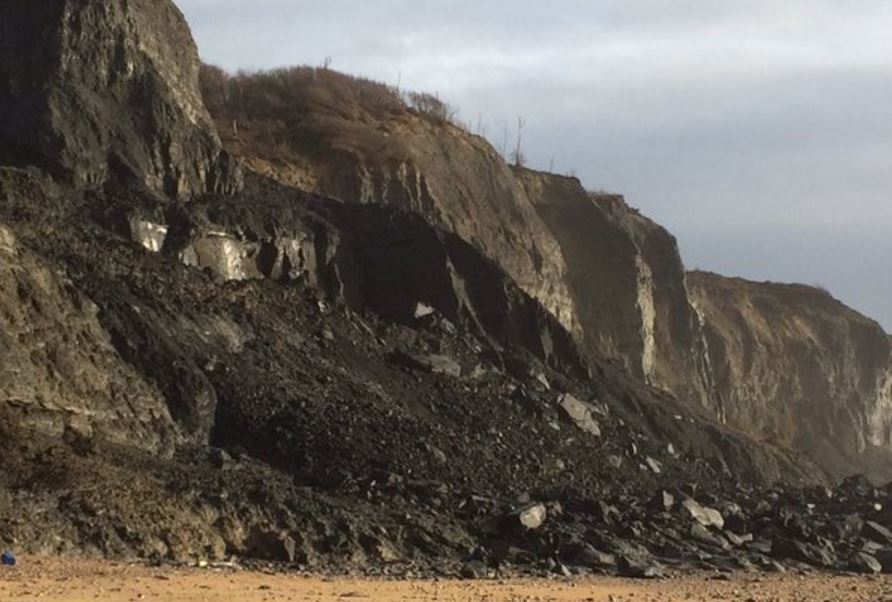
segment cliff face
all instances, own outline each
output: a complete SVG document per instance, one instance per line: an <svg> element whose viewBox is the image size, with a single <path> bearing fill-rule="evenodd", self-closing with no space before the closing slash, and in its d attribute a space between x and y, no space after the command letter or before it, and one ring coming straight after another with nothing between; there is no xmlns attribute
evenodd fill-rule
<svg viewBox="0 0 892 602"><path fill-rule="evenodd" d="M889 384L892 367L892 345L879 324L842 305L823 290L805 286L750 282L700 272L689 275L693 303L703 320L716 388L716 412L724 422L775 444L801 450L839 477L865 470L878 480L892 477L889 452L892 447L892 407Z"/></svg>
<svg viewBox="0 0 892 602"><path fill-rule="evenodd" d="M238 172L221 149L221 144L201 98L198 82L200 64L194 41L181 13L170 3L151 0L130 0L126 2L83 2L71 0L10 0L3 2L3 18L0 22L0 160L11 165L38 165L67 182L84 187L100 185L113 178L129 178L152 190L177 198L208 192L230 192L238 187Z"/></svg>
<svg viewBox="0 0 892 602"><path fill-rule="evenodd" d="M619 198L588 195L577 180L524 169L511 169L486 141L438 117L409 108L398 95L385 86L325 70L299 69L230 77L211 67L204 67L202 86L227 148L257 170L280 181L348 201L389 204L415 212L471 243L511 275L522 289L541 302L591 353L616 359L632 373L697 405L707 405L708 383L699 324L687 300L683 268L674 239L664 229L629 209Z"/></svg>
<svg viewBox="0 0 892 602"><path fill-rule="evenodd" d="M560 245L568 266L568 278L587 346L602 355L620 359L630 372L692 404L708 406L711 390L699 322L688 300L684 270L675 239L664 229L628 206L620 196L587 193L577 179L518 168L517 173L537 211Z"/></svg>
<svg viewBox="0 0 892 602"><path fill-rule="evenodd" d="M728 330L719 329L729 305L711 305L699 275L697 290L690 294L683 264L673 235L628 206L620 196L588 193L576 179L508 166L486 141L450 123L441 112L411 108L399 93L383 85L321 69L294 69L232 77L208 66L202 72L202 89L228 149L260 172L283 183L348 201L390 205L416 213L435 226L453 233L494 261L559 320L588 354L612 359L636 377L679 398L688 405L765 440L805 452L837 476L883 467L889 384L881 352L866 351L888 343L875 326L868 341L858 329L826 328L820 340L796 336L772 339L770 360L732 342L763 337L759 319L739 320L729 341L723 341ZM846 325L850 312L840 305L815 310L809 298L785 308L782 323L810 323L814 311ZM404 256L406 272L424 273ZM848 349L846 359L833 360L840 349ZM807 363L810 373L792 377ZM809 401L789 403L792 397Z"/></svg>
<svg viewBox="0 0 892 602"><path fill-rule="evenodd" d="M135 447L163 455L170 454L179 438L166 405L158 390L120 359L107 332L99 323L100 308L84 295L50 263L19 242L14 229L0 223L0 416L5 420L55 438L72 436ZM44 188L26 173L0 168L0 202L11 203L15 199L39 205L47 203Z"/></svg>
<svg viewBox="0 0 892 602"><path fill-rule="evenodd" d="M228 148L256 170L282 182L347 202L388 204L417 213L436 226L451 231L497 262L525 291L541 302L571 332L578 335L580 328L566 282L566 269L560 248L542 222L522 188L498 153L484 140L440 118L409 108L396 92L380 84L354 78L324 69L296 69L230 78L211 68L205 68L203 79L205 95Z"/></svg>

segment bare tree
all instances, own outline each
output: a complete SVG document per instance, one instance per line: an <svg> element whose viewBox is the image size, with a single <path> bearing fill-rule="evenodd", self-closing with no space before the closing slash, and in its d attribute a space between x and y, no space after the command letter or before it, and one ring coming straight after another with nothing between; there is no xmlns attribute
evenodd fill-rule
<svg viewBox="0 0 892 602"><path fill-rule="evenodd" d="M522 152L522 135L525 122L522 116L517 116L517 129L516 144L512 159L514 164L519 167L524 166L526 162Z"/></svg>

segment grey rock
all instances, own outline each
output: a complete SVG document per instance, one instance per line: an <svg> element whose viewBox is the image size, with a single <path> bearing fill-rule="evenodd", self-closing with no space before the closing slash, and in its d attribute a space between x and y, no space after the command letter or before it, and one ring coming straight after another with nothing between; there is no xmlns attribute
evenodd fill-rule
<svg viewBox="0 0 892 602"><path fill-rule="evenodd" d="M862 531L862 536L884 544L892 544L892 531L880 524L874 521L865 521Z"/></svg>
<svg viewBox="0 0 892 602"><path fill-rule="evenodd" d="M692 498L688 498L683 500L681 505L688 514L698 523L706 527L713 527L721 530L724 526L724 519L722 515L718 510L700 505L697 501Z"/></svg>
<svg viewBox="0 0 892 602"><path fill-rule="evenodd" d="M661 474L663 470L662 465L660 462L653 458L648 456L645 460L646 465L653 473L657 474Z"/></svg>
<svg viewBox="0 0 892 602"><path fill-rule="evenodd" d="M596 437L601 437L601 431L599 425L593 416L593 409L587 404L579 400L569 393L565 393L559 397L558 404L567 416L582 430Z"/></svg>
<svg viewBox="0 0 892 602"><path fill-rule="evenodd" d="M699 523L695 523L691 526L690 533L691 538L698 542L719 548L725 551L729 550L732 547L729 541L720 535L713 533L708 529Z"/></svg>
<svg viewBox="0 0 892 602"><path fill-rule="evenodd" d="M877 574L883 572L883 566L875 557L863 552L859 552L854 555L850 561L849 566L853 571L865 574Z"/></svg>

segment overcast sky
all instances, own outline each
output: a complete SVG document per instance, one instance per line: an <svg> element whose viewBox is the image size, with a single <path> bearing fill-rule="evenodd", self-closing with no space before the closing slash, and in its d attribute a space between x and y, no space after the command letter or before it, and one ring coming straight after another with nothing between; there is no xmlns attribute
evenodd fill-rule
<svg viewBox="0 0 892 602"><path fill-rule="evenodd" d="M576 173L588 187L618 192L677 236L687 265L760 280L797 281L825 286L845 302L892 327L892 3L887 0L510 0L325 0L178 0L193 28L204 59L231 70L323 63L329 56L332 68L438 94L460 110L459 117L476 129L482 122L490 139L500 147L505 122L513 128L518 114L526 120L524 151L531 166Z"/></svg>

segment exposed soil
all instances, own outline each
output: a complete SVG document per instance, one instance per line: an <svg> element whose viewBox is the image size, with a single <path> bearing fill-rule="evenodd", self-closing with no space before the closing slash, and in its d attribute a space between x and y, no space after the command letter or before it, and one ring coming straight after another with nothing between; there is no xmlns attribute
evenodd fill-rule
<svg viewBox="0 0 892 602"><path fill-rule="evenodd" d="M466 581L360 580L349 578L328 579L294 574L254 572L228 568L192 568L152 567L136 564L33 558L24 558L20 567L6 568L0 573L0 599L10 602L41 600L49 602L128 602L136 600L175 602L232 601L246 602L299 601L328 602L348 600L369 600L384 602L486 600L490 602L568 602L572 601L655 602L736 600L786 602L832 600L836 602L857 601L884 602L892 599L892 578L813 575L758 576L743 574L718 579L708 575L645 582L605 578L593 579Z"/></svg>

